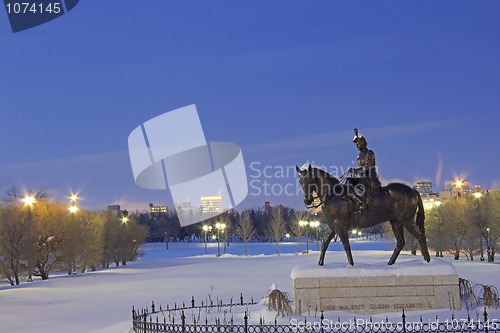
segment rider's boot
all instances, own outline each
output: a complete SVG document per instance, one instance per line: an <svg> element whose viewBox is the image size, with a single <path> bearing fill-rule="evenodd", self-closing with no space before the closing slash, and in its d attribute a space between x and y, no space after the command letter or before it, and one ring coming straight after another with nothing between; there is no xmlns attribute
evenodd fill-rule
<svg viewBox="0 0 500 333"><path fill-rule="evenodd" d="M364 215L368 207L366 200L363 200L359 197L355 195L349 195L349 198L355 203L356 207L355 212L361 215Z"/></svg>

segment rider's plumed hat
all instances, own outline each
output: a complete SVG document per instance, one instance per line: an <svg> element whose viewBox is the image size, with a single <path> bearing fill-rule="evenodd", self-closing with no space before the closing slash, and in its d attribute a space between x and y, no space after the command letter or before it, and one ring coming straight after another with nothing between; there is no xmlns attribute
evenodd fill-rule
<svg viewBox="0 0 500 333"><path fill-rule="evenodd" d="M359 132L358 134L358 130L356 127L354 130L355 135L353 139L353 143L358 143L360 141L364 141L366 144L366 140Z"/></svg>

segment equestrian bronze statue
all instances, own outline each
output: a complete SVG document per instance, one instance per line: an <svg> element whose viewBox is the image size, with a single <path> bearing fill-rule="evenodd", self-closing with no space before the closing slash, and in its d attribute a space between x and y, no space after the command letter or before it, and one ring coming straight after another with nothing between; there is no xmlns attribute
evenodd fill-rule
<svg viewBox="0 0 500 333"><path fill-rule="evenodd" d="M331 240L337 234L342 242L350 265L354 265L348 236L349 230L370 227L389 221L397 241L394 251L388 263L390 265L394 264L405 244L404 235L404 228L418 240L424 259L429 263L430 257L426 242L424 223L425 217L422 200L419 193L413 188L401 183L391 183L384 187L381 186L375 169L375 160L373 152L366 149L366 140L362 140L355 129L356 136L354 141L357 145L360 152L358 159L358 168L351 171L356 177L347 177L343 182L321 169L309 165L303 168L296 167L299 177L299 181L304 193L304 205L311 207L315 198L319 197L324 217L331 230L330 234L323 241L318 265L323 265L325 254Z"/></svg>

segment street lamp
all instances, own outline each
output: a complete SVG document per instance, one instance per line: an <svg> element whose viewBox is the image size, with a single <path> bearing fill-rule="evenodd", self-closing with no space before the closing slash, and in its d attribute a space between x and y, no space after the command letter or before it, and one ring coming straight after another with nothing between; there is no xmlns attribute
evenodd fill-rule
<svg viewBox="0 0 500 333"><path fill-rule="evenodd" d="M490 239L489 234L490 230L489 226L487 229L486 227L487 237L487 256L488 260L486 261L491 262L491 256Z"/></svg>
<svg viewBox="0 0 500 333"><path fill-rule="evenodd" d="M456 189L457 187L457 199L460 195L460 192L462 187L464 184L463 180L457 179L455 179L455 183L454 184Z"/></svg>
<svg viewBox="0 0 500 333"><path fill-rule="evenodd" d="M31 247L32 237L32 220L31 207L36 201L35 197L31 195L30 196L26 195L22 200L24 203L28 208L28 222L27 220L28 229L27 227L28 232L29 248L28 260L27 261L28 277L27 281L30 282L32 281L32 258L34 254L32 251L33 248Z"/></svg>
<svg viewBox="0 0 500 333"><path fill-rule="evenodd" d="M68 209L70 213L74 213L73 214L77 212L79 209L77 206L73 205L71 205Z"/></svg>
<svg viewBox="0 0 500 333"><path fill-rule="evenodd" d="M226 224L224 223L216 223L217 233L218 251L218 255L216 256L220 256L220 230L224 230L226 228Z"/></svg>
<svg viewBox="0 0 500 333"><path fill-rule="evenodd" d="M212 228L212 226L205 225L204 224L203 229L205 233L205 238L204 236L205 244L205 254L207 254L207 232L211 232Z"/></svg>
<svg viewBox="0 0 500 333"><path fill-rule="evenodd" d="M311 227L316 229L316 236L317 250L319 250L319 228L320 222L318 221L313 221L309 223Z"/></svg>
<svg viewBox="0 0 500 333"><path fill-rule="evenodd" d="M77 204L78 196L79 195L72 193L69 198L70 198L70 205L68 208L69 212L75 214L79 209Z"/></svg>
<svg viewBox="0 0 500 333"><path fill-rule="evenodd" d="M290 234L288 233L286 233L285 236L288 242L290 241Z"/></svg>
<svg viewBox="0 0 500 333"><path fill-rule="evenodd" d="M127 223L129 219L127 216L125 216L121 218L122 223Z"/></svg>
<svg viewBox="0 0 500 333"><path fill-rule="evenodd" d="M299 221L299 225L305 227L306 231L306 252L307 254L309 250L308 247L308 228L309 222L307 221Z"/></svg>
<svg viewBox="0 0 500 333"><path fill-rule="evenodd" d="M24 203L25 204L29 207L31 207L31 205L32 205L36 202L36 198L35 200L34 196L25 196L22 200Z"/></svg>

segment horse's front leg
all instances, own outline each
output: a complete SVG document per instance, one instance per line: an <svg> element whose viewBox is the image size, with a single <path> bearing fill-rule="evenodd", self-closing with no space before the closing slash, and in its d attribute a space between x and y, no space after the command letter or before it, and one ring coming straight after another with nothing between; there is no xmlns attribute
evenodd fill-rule
<svg viewBox="0 0 500 333"><path fill-rule="evenodd" d="M323 241L321 249L320 256L318 263L319 266L323 266L324 262L324 258L330 242L335 235L336 233L334 229L331 229L331 231L328 235Z"/></svg>
<svg viewBox="0 0 500 333"><path fill-rule="evenodd" d="M341 240L348 259L348 263L352 266L354 265L354 261L353 259L349 241L348 232L348 223L346 222L342 222L344 223L339 223L339 228L338 233Z"/></svg>

